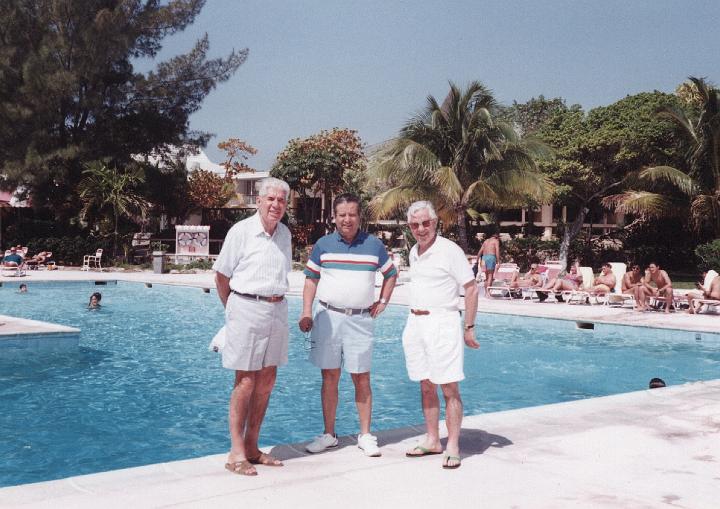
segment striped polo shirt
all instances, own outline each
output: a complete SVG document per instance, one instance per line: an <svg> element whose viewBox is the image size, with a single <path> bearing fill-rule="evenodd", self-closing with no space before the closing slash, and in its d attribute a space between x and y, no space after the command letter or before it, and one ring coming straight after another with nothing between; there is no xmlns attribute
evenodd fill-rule
<svg viewBox="0 0 720 509"><path fill-rule="evenodd" d="M379 269L385 279L395 276L397 272L381 241L368 233L360 231L351 243L347 243L338 232L327 234L315 243L304 272L308 278L319 279L317 294L318 299L337 307L352 308L367 308L374 302L375 274Z"/></svg>

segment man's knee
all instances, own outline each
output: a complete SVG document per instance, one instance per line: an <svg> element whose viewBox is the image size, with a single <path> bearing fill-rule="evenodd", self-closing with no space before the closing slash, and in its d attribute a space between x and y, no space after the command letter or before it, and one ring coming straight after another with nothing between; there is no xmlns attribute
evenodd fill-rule
<svg viewBox="0 0 720 509"><path fill-rule="evenodd" d="M446 400L460 399L459 385L456 381L452 383L446 384L441 385L441 389Z"/></svg>
<svg viewBox="0 0 720 509"><path fill-rule="evenodd" d="M322 369L321 371L323 383L329 383L338 384L341 374L341 369Z"/></svg>
<svg viewBox="0 0 720 509"><path fill-rule="evenodd" d="M425 379L420 382L420 384L421 390L423 394L429 394L436 393L437 390L437 386L429 380Z"/></svg>
<svg viewBox="0 0 720 509"><path fill-rule="evenodd" d="M370 387L370 372L365 372L363 373L351 373L351 377L353 382L356 387Z"/></svg>

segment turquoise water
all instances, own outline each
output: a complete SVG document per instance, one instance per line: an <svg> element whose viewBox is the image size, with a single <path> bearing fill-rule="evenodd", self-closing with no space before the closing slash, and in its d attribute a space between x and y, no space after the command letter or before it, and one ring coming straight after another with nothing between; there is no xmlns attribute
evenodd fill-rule
<svg viewBox="0 0 720 509"><path fill-rule="evenodd" d="M16 285L5 283L0 289L0 313L75 326L82 330L78 352L21 358L0 354L0 487L224 452L228 449L226 414L233 373L220 367L220 355L206 350L210 340L222 323L222 308L214 291L206 295L199 289L157 285L149 289L140 284L122 283L98 286L88 283L32 283L28 294L16 294ZM651 377L659 376L671 384L720 377L720 336L704 334L699 342L689 333L598 326L595 331L578 330L569 322L481 314L477 319L481 350L466 350L466 380L461 387L467 415L645 389ZM307 441L322 431L319 372L306 361L306 341L296 327L292 327L289 364L281 369L261 435L262 445ZM399 337L408 310L391 306L377 322L373 376L374 400L373 429L390 429L422 422L418 386L407 380ZM350 377L342 376L337 432L344 435L358 432ZM85 308L90 294L98 289L103 295L101 311L89 311ZM300 308L300 298L290 298L290 323L295 324Z"/></svg>

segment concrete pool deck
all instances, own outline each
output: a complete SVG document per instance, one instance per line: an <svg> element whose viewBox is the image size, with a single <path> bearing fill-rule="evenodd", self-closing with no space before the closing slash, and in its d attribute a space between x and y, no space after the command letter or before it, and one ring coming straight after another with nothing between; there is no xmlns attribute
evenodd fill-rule
<svg viewBox="0 0 720 509"><path fill-rule="evenodd" d="M452 472L440 469L440 456L406 459L403 454L423 432L417 427L378 432L383 458L364 458L351 437L344 438L339 449L319 455L305 455L301 444L277 446L272 451L287 461L285 468L261 468L255 479L233 475L223 470L224 454L0 489L0 507L236 507L243 504L252 507L438 507L610 507L627 508L654 507L715 508L720 486L720 379L619 395L466 417L463 423L463 467ZM712 332L720 331L720 316L650 313L596 306L528 303L482 299L479 309L483 312ZM147 273L86 273L75 271L34 272L26 278L1 278L5 286L27 282L46 280L119 280L213 288L212 274L158 275ZM294 272L291 277L292 294L300 293L304 276ZM400 285L392 301L399 304L407 302L407 285ZM471 390L471 380L467 381L464 390Z"/></svg>

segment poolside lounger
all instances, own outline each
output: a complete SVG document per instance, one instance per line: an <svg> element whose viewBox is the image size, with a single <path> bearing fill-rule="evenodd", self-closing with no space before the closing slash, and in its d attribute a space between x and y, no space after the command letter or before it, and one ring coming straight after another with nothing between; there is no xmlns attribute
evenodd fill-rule
<svg viewBox="0 0 720 509"><path fill-rule="evenodd" d="M101 260L103 249L97 249L95 255L85 255L83 260L83 264L81 270L89 271L92 268L96 268L102 272Z"/></svg>
<svg viewBox="0 0 720 509"><path fill-rule="evenodd" d="M513 293L519 293L517 292L513 292L509 285L514 275L519 269L516 263L502 263L497 268L492 286L488 287L488 296L496 298L512 299Z"/></svg>
<svg viewBox="0 0 720 509"><path fill-rule="evenodd" d="M582 266L578 268L578 272L582 277L582 287L576 290L560 292L564 299L569 304L580 304L590 302L590 298L593 297L598 304L598 297L606 295L603 292L602 294L591 292L594 281L594 276L592 268Z"/></svg>
<svg viewBox="0 0 720 509"><path fill-rule="evenodd" d="M615 292L606 296L606 304L612 306L620 305L618 307L622 307L628 302L633 308L636 304L634 296L629 294L622 294L622 282L627 270L626 264L621 262L610 262L612 271L616 278Z"/></svg>
<svg viewBox="0 0 720 509"><path fill-rule="evenodd" d="M538 271L541 275L541 288L533 288L524 289L523 294L523 299L527 298L531 300L537 298L539 301L538 291L543 292L541 289L547 282L557 277L563 269L563 264L559 261L547 261L543 264L538 264ZM548 291L544 292L554 296L554 292ZM556 298L555 302L558 302Z"/></svg>
<svg viewBox="0 0 720 509"><path fill-rule="evenodd" d="M700 304L695 313L701 313L704 306L707 312L710 308L714 308L717 310L720 306L720 300L710 299L693 299L693 303ZM718 272L714 270L707 271L707 273L703 283L703 287L707 289L709 288L714 278L718 276Z"/></svg>

